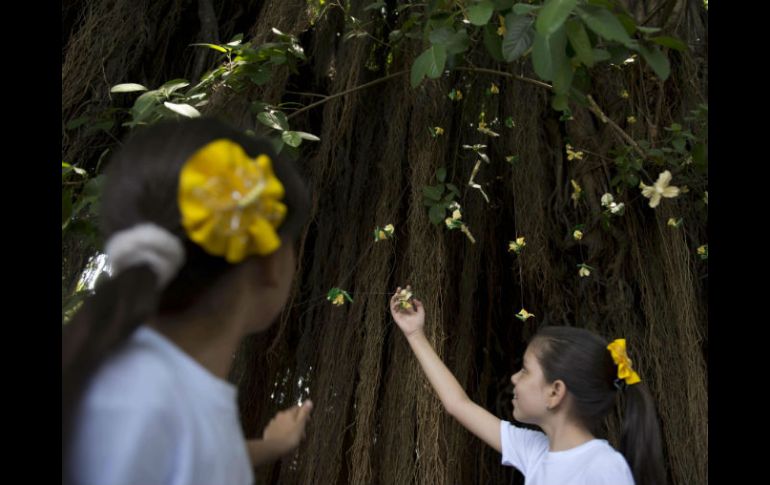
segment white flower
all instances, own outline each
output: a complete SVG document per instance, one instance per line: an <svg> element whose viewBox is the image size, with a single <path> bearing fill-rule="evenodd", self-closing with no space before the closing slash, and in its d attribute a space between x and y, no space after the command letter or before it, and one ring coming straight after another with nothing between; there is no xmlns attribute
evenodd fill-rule
<svg viewBox="0 0 770 485"><path fill-rule="evenodd" d="M650 199L649 207L654 208L658 206L662 197L671 198L677 197L680 192L680 188L673 186L668 186L672 178L670 171L666 170L660 174L658 179L653 186L648 186L643 183L640 183L640 187L644 196Z"/></svg>
<svg viewBox="0 0 770 485"><path fill-rule="evenodd" d="M603 207L607 207L612 203L614 202L614 198L612 194L610 193L605 193L601 198L601 203Z"/></svg>

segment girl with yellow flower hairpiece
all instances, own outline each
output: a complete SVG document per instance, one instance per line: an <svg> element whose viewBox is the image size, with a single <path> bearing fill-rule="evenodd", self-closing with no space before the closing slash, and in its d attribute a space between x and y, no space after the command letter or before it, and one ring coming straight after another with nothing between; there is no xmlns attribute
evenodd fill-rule
<svg viewBox="0 0 770 485"><path fill-rule="evenodd" d="M542 327L529 344L523 356L521 369L510 378L513 386L512 414L516 422L539 426L542 431L527 429L500 418L473 402L434 350L424 331L426 309L418 299L409 308L400 305L400 287L390 300L391 314L447 412L468 430L502 455L502 464L518 468L524 475L527 484L557 484L590 485L609 482L615 485L662 484L665 476L660 450L662 445L652 400L626 352L626 341L620 338L607 345L603 339L586 330L573 327ZM592 430L599 429L605 417L614 409L619 393L616 388L625 388L626 412L620 454L607 441L594 436ZM523 323L530 314L523 309L518 316Z"/></svg>
<svg viewBox="0 0 770 485"><path fill-rule="evenodd" d="M253 484L253 467L291 453L300 443L313 406L310 400L274 416L259 439L245 439L239 420L236 388L226 379L240 342L247 335L266 330L276 319L287 300L295 270L294 244L310 213L309 193L292 162L278 159L267 140L255 138L225 124L207 118L149 125L127 141L109 164L100 210L107 237L105 249L113 274L62 330L64 480L79 483L181 483L193 476L198 483Z"/></svg>

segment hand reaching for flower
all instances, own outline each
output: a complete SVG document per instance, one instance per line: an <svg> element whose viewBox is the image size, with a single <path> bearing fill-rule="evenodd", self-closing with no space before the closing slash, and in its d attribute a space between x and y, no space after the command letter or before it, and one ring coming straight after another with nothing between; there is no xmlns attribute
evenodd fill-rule
<svg viewBox="0 0 770 485"><path fill-rule="evenodd" d="M411 307L406 307L407 305L402 304L402 290L399 286L390 301L390 309L393 318L406 337L416 334L423 331L425 314L422 303L416 299L411 299ZM411 286L406 286L406 291L411 294Z"/></svg>

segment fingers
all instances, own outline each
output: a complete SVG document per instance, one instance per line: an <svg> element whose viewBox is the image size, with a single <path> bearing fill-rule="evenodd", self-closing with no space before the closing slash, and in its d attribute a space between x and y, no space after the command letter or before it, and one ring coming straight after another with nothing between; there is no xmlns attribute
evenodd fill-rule
<svg viewBox="0 0 770 485"><path fill-rule="evenodd" d="M309 420L310 414L313 408L313 404L311 400L307 399L309 400L305 400L299 409L298 419L303 421L305 420Z"/></svg>

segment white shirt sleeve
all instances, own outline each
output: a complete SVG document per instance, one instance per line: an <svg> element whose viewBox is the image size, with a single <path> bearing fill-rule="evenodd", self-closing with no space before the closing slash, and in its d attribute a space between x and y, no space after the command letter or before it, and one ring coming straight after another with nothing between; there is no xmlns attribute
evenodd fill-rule
<svg viewBox="0 0 770 485"><path fill-rule="evenodd" d="M541 432L518 427L505 420L501 420L501 428L500 426L501 440L502 464L515 467L526 476L538 459L542 458L548 451L548 440L546 435Z"/></svg>
<svg viewBox="0 0 770 485"><path fill-rule="evenodd" d="M74 445L74 473L77 485L129 485L133 484L158 485L168 483L172 476L175 440L172 425L174 419L170 412L157 406L131 407L116 405L89 406L86 412Z"/></svg>

